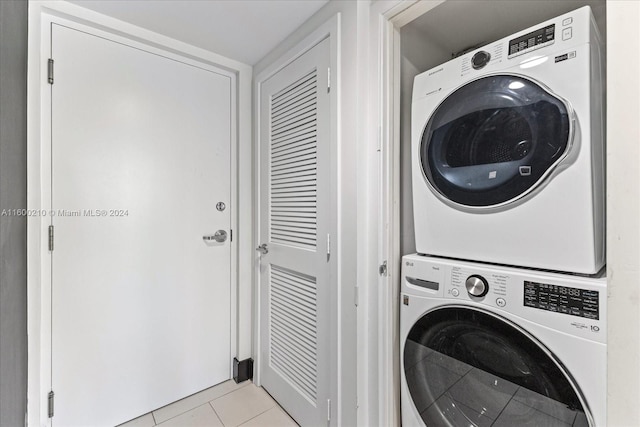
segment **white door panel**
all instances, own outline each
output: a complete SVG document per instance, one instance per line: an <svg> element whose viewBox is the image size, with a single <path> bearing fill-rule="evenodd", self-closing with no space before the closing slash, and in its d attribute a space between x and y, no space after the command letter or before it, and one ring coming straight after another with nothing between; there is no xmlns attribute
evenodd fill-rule
<svg viewBox="0 0 640 427"><path fill-rule="evenodd" d="M328 253L328 236L335 233L332 204L330 165L331 146L330 131L330 98L327 84L330 55L330 40L325 39L262 84L260 102L260 241L267 244L268 252L261 256L260 282L261 286L261 383L301 425L321 425L327 422L330 371L329 296L335 263Z"/></svg>
<svg viewBox="0 0 640 427"><path fill-rule="evenodd" d="M52 255L52 386L55 393L54 426L115 425L230 378L230 241L214 245L202 239L220 229L229 232L230 209L218 212L216 202L230 203L231 86L229 77L55 24L52 30L52 56L55 62L55 81L52 87L52 208L58 215L52 218L56 238Z"/></svg>

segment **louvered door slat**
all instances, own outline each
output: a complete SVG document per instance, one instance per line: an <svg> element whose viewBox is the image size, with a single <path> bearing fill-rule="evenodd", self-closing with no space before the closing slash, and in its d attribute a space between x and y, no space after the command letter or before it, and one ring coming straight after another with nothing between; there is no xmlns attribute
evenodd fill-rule
<svg viewBox="0 0 640 427"><path fill-rule="evenodd" d="M282 110L279 116L273 115L272 120L272 128L279 128L288 123L290 123L296 119L307 115L316 111L316 100L315 96L309 96L304 99L298 99L296 103L286 110Z"/></svg>
<svg viewBox="0 0 640 427"><path fill-rule="evenodd" d="M311 138L315 139L316 135L315 128L313 124L311 124L305 127L302 127L293 132L289 135L278 138L273 138L271 146L272 149L277 148L293 141L301 141L307 138Z"/></svg>
<svg viewBox="0 0 640 427"><path fill-rule="evenodd" d="M287 126L283 126L275 128L275 130L272 126L272 135L274 139L282 139L289 136L293 133L315 127L315 115L309 115Z"/></svg>
<svg viewBox="0 0 640 427"><path fill-rule="evenodd" d="M272 103L273 111L279 111L284 105L290 104L290 100L293 98L299 98L303 97L303 94L314 90L316 86L317 76L315 69L288 87L278 92Z"/></svg>
<svg viewBox="0 0 640 427"><path fill-rule="evenodd" d="M297 315L296 313L289 310L285 307L279 307L275 304L271 307L273 308L272 315L278 319L278 322L282 322L289 323L292 330L294 330L300 340L306 343L310 349L313 349L317 338L315 332L314 325L312 325L305 323L304 319Z"/></svg>
<svg viewBox="0 0 640 427"><path fill-rule="evenodd" d="M312 91L304 97L299 99L298 105L287 105L287 108L284 108L277 112L274 112L273 117L274 123L279 123L282 119L287 117L291 112L291 111L296 109L296 106L300 111L304 111L309 108L316 108L316 98L315 93L316 92Z"/></svg>
<svg viewBox="0 0 640 427"><path fill-rule="evenodd" d="M286 178L293 174L298 172L307 171L310 173L317 173L316 164L315 158L310 161L304 162L300 162L301 164L284 165L274 170L272 170L273 180L277 179Z"/></svg>
<svg viewBox="0 0 640 427"><path fill-rule="evenodd" d="M273 155L278 155L304 147L307 148L310 144L311 146L315 145L315 138L314 134L302 139L297 139L290 142L284 143L279 146L273 146L272 151Z"/></svg>
<svg viewBox="0 0 640 427"><path fill-rule="evenodd" d="M315 182L315 168L310 168L305 170L305 169L295 172L290 172L285 176L280 176L276 175L272 176L272 185L274 186L293 183L300 181L306 182L311 181Z"/></svg>
<svg viewBox="0 0 640 427"><path fill-rule="evenodd" d="M302 145L290 148L281 152L275 153L273 157L274 161L283 161L294 158L299 158L300 156L309 155L313 154L314 158L316 155L316 147L311 143Z"/></svg>
<svg viewBox="0 0 640 427"><path fill-rule="evenodd" d="M317 343L316 338L317 306L315 281L298 274L272 266L270 278L270 305L271 315L269 319L270 323L270 347L269 358L271 365L308 397L313 402L316 398L317 364Z"/></svg>
<svg viewBox="0 0 640 427"><path fill-rule="evenodd" d="M314 88L316 84L317 76L316 76L315 70L310 72L305 76L301 78L291 85L284 89L278 92L278 98L273 102L274 110L276 111L288 102L291 98L296 96L300 97L300 94Z"/></svg>
<svg viewBox="0 0 640 427"><path fill-rule="evenodd" d="M316 128L317 80L315 69L271 97L271 125L270 192L271 217L270 232L272 242L298 246L314 250L317 242L316 214L317 204L316 168L317 164L317 135ZM309 215L305 224L289 222L287 214L299 212L303 208ZM278 214L278 221L274 223L274 214Z"/></svg>

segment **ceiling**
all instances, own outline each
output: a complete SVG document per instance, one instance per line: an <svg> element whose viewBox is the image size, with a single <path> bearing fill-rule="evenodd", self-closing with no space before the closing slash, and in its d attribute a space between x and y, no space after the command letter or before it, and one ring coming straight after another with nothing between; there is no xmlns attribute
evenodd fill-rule
<svg viewBox="0 0 640 427"><path fill-rule="evenodd" d="M250 65L255 64L325 4L329 0L70 0L75 4L216 53Z"/></svg>

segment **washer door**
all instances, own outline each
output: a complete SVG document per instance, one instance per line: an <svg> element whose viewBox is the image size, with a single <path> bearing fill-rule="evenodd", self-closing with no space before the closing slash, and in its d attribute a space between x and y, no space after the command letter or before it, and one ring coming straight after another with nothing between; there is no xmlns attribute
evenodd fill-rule
<svg viewBox="0 0 640 427"><path fill-rule="evenodd" d="M405 376L411 398L426 425L430 427L445 426L589 426L579 394L565 370L539 343L515 326L491 314L466 308L452 307L432 311L418 320L409 333L403 352Z"/></svg>
<svg viewBox="0 0 640 427"><path fill-rule="evenodd" d="M572 132L571 124L572 112L568 104L527 78L511 75L493 75L475 80L454 91L436 109L424 129L421 141L420 156L423 173L430 186L441 198L454 204L471 207L492 207L512 202L533 191L566 155L570 149Z"/></svg>

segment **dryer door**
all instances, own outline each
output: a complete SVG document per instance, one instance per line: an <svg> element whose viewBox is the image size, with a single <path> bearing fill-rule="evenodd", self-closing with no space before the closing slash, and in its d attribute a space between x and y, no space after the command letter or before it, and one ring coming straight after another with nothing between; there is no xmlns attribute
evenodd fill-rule
<svg viewBox="0 0 640 427"><path fill-rule="evenodd" d="M571 148L573 112L568 104L535 82L519 76L509 75L492 75L472 81L453 92L437 107L423 131L420 147L421 165L425 178L433 191L442 199L455 205L478 208L499 206L515 201L532 192L566 156Z"/></svg>
<svg viewBox="0 0 640 427"><path fill-rule="evenodd" d="M426 425L430 427L445 426L589 426L589 422L579 392L560 363L533 338L507 321L485 312L466 308L452 307L431 311L417 321L409 333L403 352L404 371L411 399Z"/></svg>

